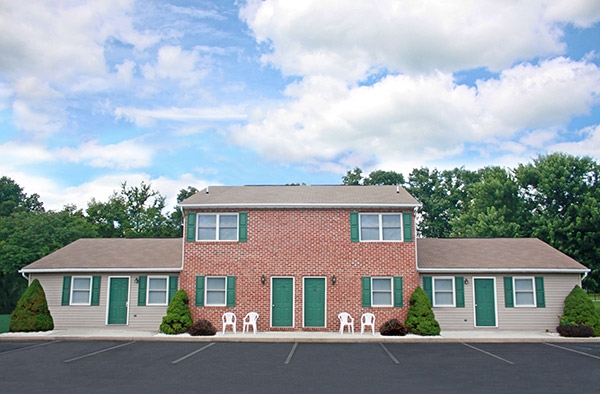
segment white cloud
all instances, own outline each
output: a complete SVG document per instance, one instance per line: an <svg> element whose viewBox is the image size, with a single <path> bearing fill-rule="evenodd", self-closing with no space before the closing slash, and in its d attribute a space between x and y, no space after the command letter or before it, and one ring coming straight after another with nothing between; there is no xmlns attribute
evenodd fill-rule
<svg viewBox="0 0 600 394"><path fill-rule="evenodd" d="M15 81L13 88L14 94L12 106L15 124L22 130L44 134L50 134L55 132L61 128L65 122L66 116L62 103L63 95L48 85L48 83L40 80L34 77L24 77Z"/></svg>
<svg viewBox="0 0 600 394"><path fill-rule="evenodd" d="M151 164L155 149L149 145L145 144L139 139L126 140L116 144L101 145L96 141L89 141L84 143L76 148L61 148L58 152L59 157L65 160L76 163L83 163L92 167L100 168L127 169L147 167Z"/></svg>
<svg viewBox="0 0 600 394"><path fill-rule="evenodd" d="M246 120L246 115L242 107L222 106L220 107L198 108L177 108L177 107L153 109L146 109L127 107L119 107L115 109L115 116L119 119L126 119L134 123L139 126L149 126L160 120L164 120L182 122L196 122L202 120Z"/></svg>
<svg viewBox="0 0 600 394"><path fill-rule="evenodd" d="M143 68L143 73L146 78L151 80L158 79L172 79L179 80L181 85L186 86L191 86L197 83L206 76L207 70L200 67L201 59L198 51L194 50L188 51L176 46L165 46L160 48L158 52L156 64L152 65L146 64Z"/></svg>
<svg viewBox="0 0 600 394"><path fill-rule="evenodd" d="M349 86L342 80L331 77L308 77L288 87L289 100L277 106L254 111L247 126L232 129L234 139L238 144L255 150L265 157L284 162L349 162L351 157L360 158L359 166L375 160L389 165L440 160L462 154L471 149L468 145L493 144L504 150L524 151L513 139L521 137L521 130L535 130L563 126L575 115L587 113L600 97L600 70L594 64L559 58L534 65L518 65L503 72L498 79L479 81L475 87L458 84L450 74L440 73L423 76L388 76L372 86Z"/></svg>
<svg viewBox="0 0 600 394"><path fill-rule="evenodd" d="M570 22L579 27L586 28L590 27L595 23L600 21L600 2L593 0L560 0L549 2L549 3L545 13L546 18L566 22Z"/></svg>
<svg viewBox="0 0 600 394"><path fill-rule="evenodd" d="M600 125L595 125L593 126L587 127L579 131L580 139L576 141L555 143L555 144L549 146L549 151L568 152L571 154L594 157L596 160L600 160Z"/></svg>
<svg viewBox="0 0 600 394"><path fill-rule="evenodd" d="M542 56L562 54L566 47L561 41L562 33L554 23L554 19L544 19L542 14L546 7L544 1L508 2L471 0L454 2L381 0L376 2L356 0L309 0L293 2L282 0L265 1L251 0L240 12L240 17L246 21L259 42L270 44L272 51L263 56L263 60L280 68L287 75L335 75L349 81L359 80L375 69L384 68L393 72L412 73L439 70L451 72L458 70L482 67L498 70L508 67L516 61ZM584 4L592 4L593 0L587 0Z"/></svg>

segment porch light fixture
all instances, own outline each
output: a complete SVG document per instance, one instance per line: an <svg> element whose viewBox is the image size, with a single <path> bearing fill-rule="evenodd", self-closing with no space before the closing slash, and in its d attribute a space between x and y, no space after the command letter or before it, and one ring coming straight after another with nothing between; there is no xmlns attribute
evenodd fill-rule
<svg viewBox="0 0 600 394"><path fill-rule="evenodd" d="M337 279L335 275L333 277L332 275L331 281L332 285L335 285L337 281Z"/></svg>
<svg viewBox="0 0 600 394"><path fill-rule="evenodd" d="M265 285L266 281L266 279L264 275L262 275L260 279L262 285Z"/></svg>
<svg viewBox="0 0 600 394"><path fill-rule="evenodd" d="M134 280L134 281L137 285L139 283L139 279L137 276Z"/></svg>
<svg viewBox="0 0 600 394"><path fill-rule="evenodd" d="M467 285L469 284L469 281L466 277L464 280L464 284Z"/></svg>

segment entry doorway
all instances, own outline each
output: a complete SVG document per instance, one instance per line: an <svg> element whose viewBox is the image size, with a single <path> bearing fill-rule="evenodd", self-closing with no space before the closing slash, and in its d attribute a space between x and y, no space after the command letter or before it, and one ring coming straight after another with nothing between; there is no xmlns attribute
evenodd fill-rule
<svg viewBox="0 0 600 394"><path fill-rule="evenodd" d="M303 310L304 316L304 327L325 327L326 323L325 319L326 313L325 309L326 291L325 285L326 281L324 277L306 277L304 280L304 306Z"/></svg>
<svg viewBox="0 0 600 394"><path fill-rule="evenodd" d="M129 277L109 277L109 290L107 308L107 325L124 325L128 324L129 288Z"/></svg>

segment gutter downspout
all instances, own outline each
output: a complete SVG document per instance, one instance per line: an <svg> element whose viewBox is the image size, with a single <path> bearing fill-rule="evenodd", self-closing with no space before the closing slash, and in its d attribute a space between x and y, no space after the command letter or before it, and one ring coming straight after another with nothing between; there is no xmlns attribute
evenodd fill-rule
<svg viewBox="0 0 600 394"><path fill-rule="evenodd" d="M418 259L418 249L417 244L418 246L417 238L416 223L416 219L418 207L414 207L414 216L415 220L413 220L413 230L414 234L415 250L415 258L416 270L419 277L419 284L420 282L420 277Z"/></svg>
<svg viewBox="0 0 600 394"><path fill-rule="evenodd" d="M23 278L27 280L28 284L29 286L30 284L30 278L27 276L26 275L22 270L17 271L21 274Z"/></svg>
<svg viewBox="0 0 600 394"><path fill-rule="evenodd" d="M180 206L181 211L182 215L182 255L181 268L180 275L182 271L183 273L185 257L184 254L184 245L185 247L186 238L184 233L186 229L186 219L185 215L184 208Z"/></svg>

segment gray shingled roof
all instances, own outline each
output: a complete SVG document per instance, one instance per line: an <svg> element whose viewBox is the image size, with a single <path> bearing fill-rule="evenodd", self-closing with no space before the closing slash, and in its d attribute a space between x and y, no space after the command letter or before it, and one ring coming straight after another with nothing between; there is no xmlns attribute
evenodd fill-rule
<svg viewBox="0 0 600 394"><path fill-rule="evenodd" d="M464 239L454 238L442 239L422 238L417 240L418 265L420 272L451 271L475 272L473 271L488 272L515 271L528 272L544 271L551 272L585 272L589 271L585 266L542 241L534 238L514 238Z"/></svg>
<svg viewBox="0 0 600 394"><path fill-rule="evenodd" d="M377 208L392 207L413 208L421 204L403 188L394 186L346 186L338 185L336 186L212 186L182 201L179 205L185 208L216 207L257 207L261 208L316 207L373 207Z"/></svg>
<svg viewBox="0 0 600 394"><path fill-rule="evenodd" d="M23 268L21 272L30 273L34 272L71 271L167 271L172 272L182 270L182 238L145 238L133 239L111 238L95 238L93 239L80 239L46 256Z"/></svg>

